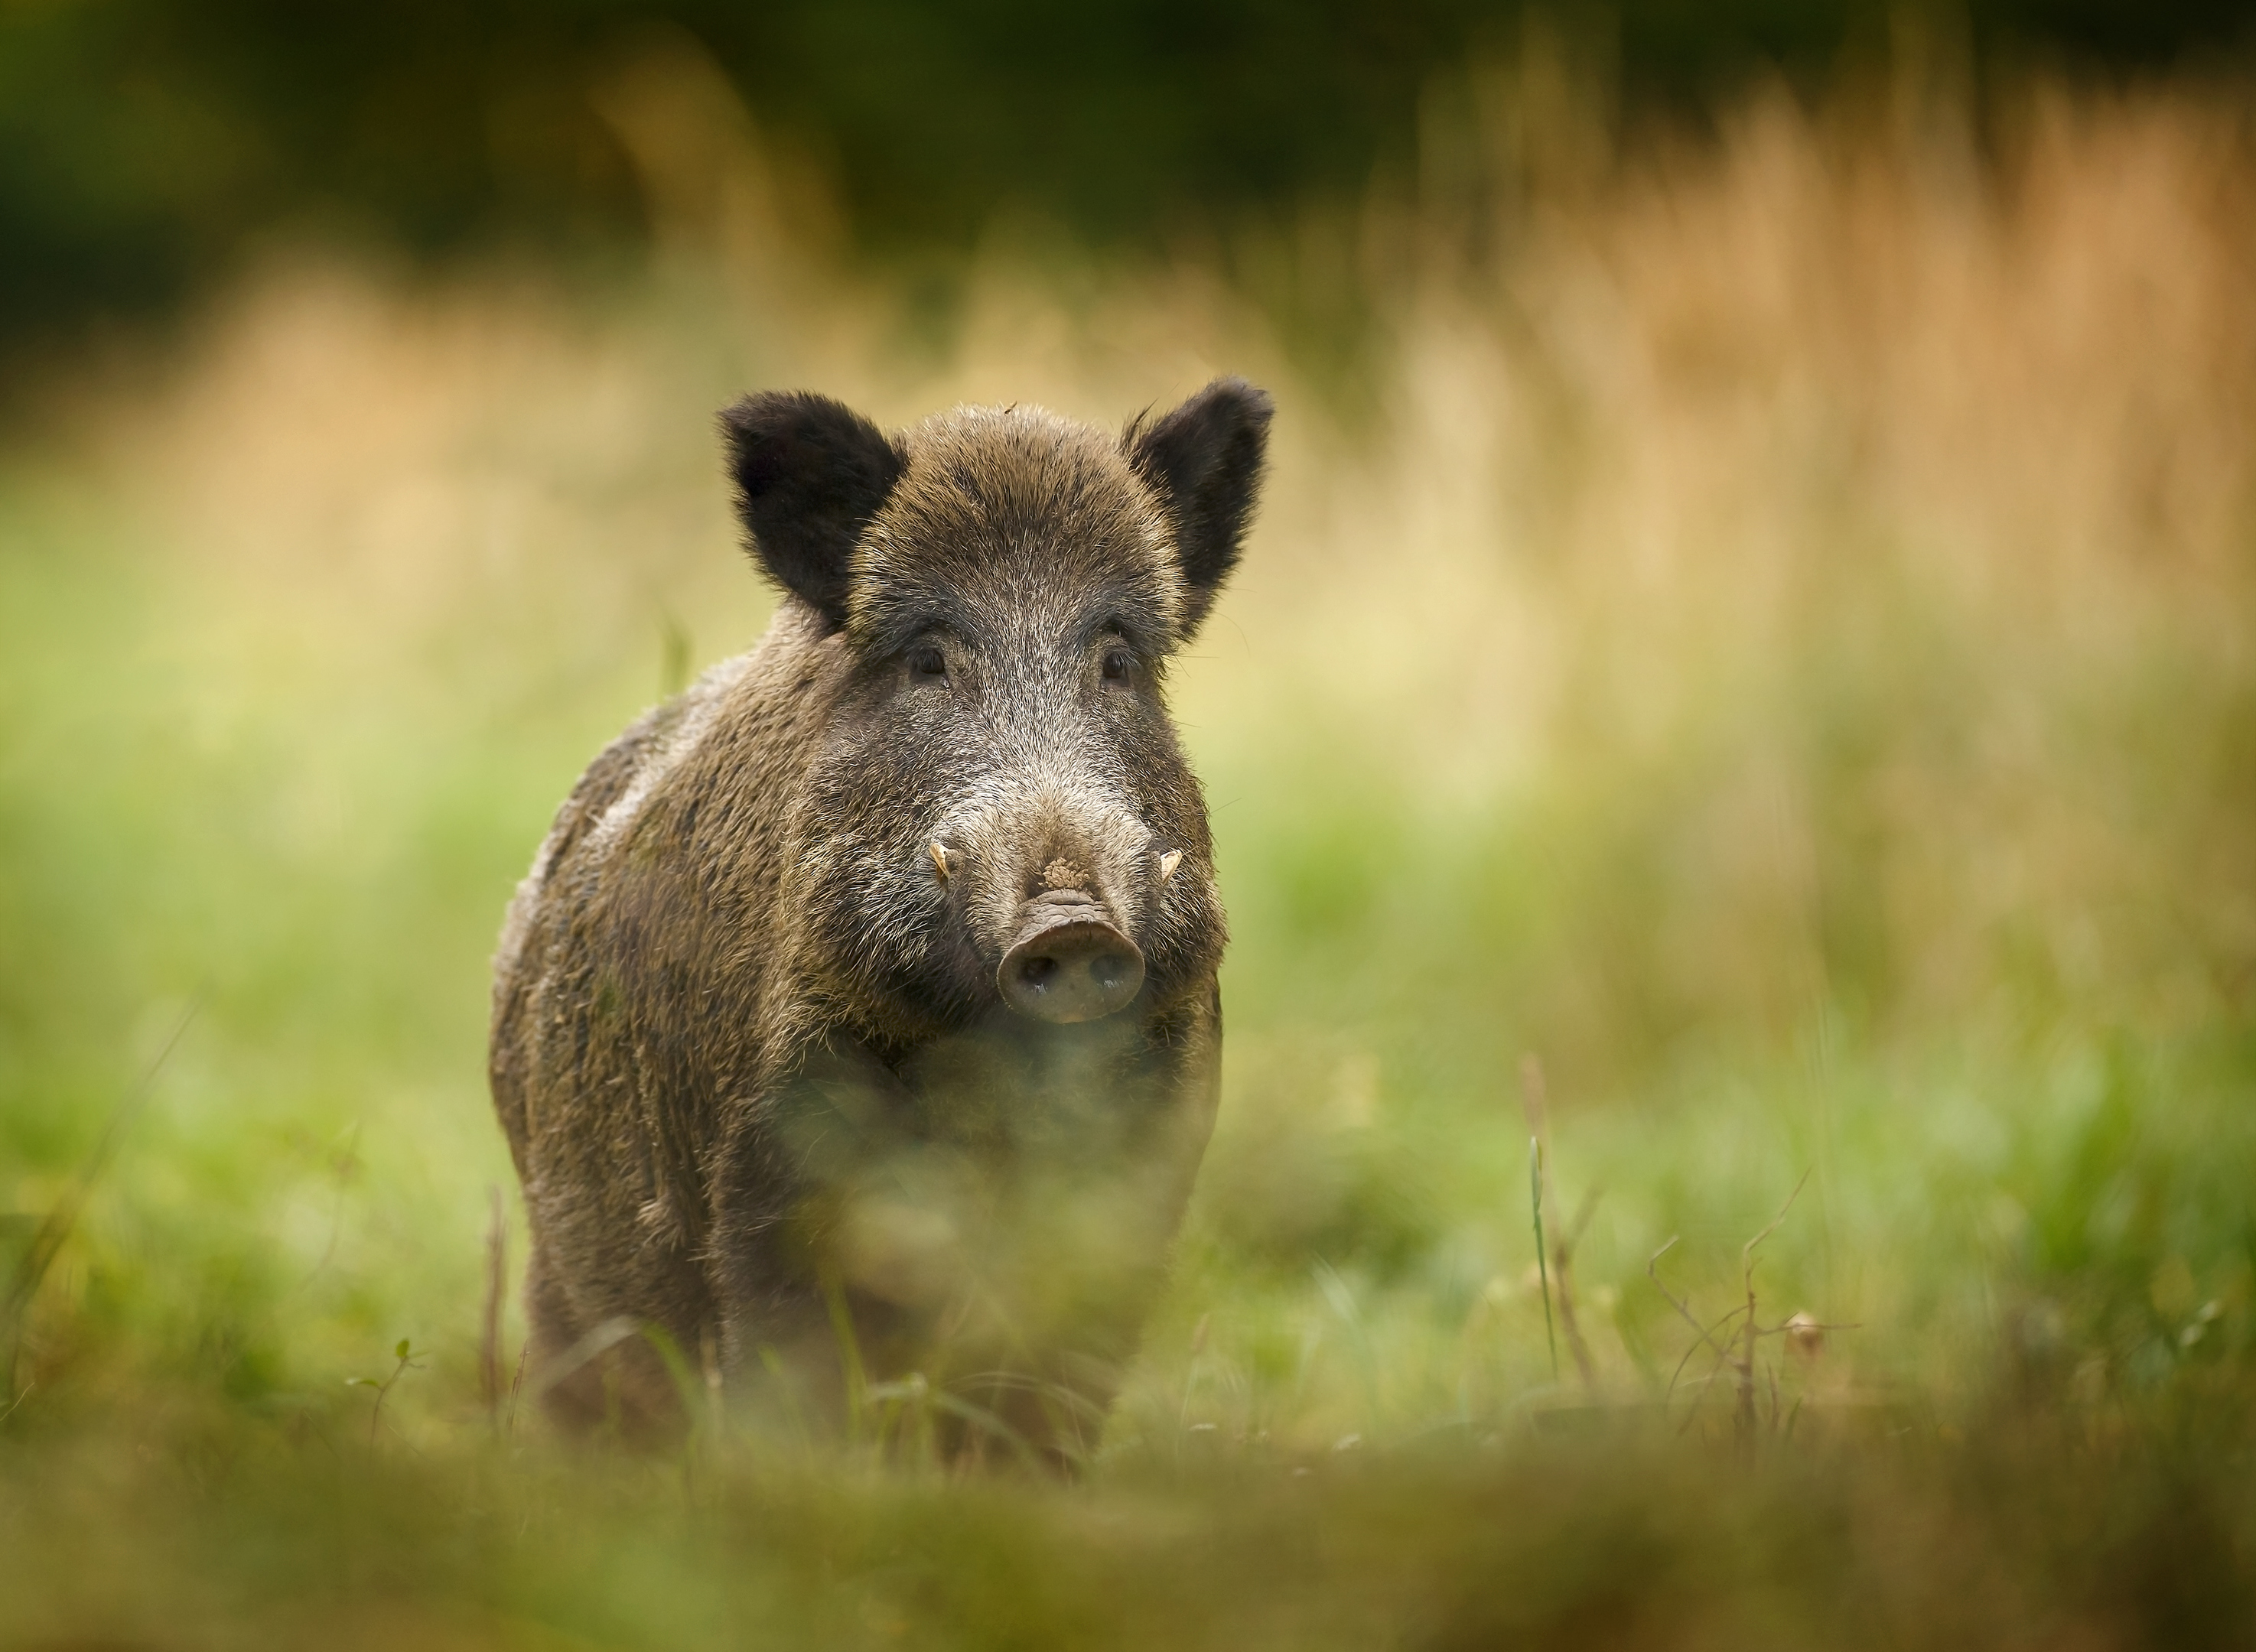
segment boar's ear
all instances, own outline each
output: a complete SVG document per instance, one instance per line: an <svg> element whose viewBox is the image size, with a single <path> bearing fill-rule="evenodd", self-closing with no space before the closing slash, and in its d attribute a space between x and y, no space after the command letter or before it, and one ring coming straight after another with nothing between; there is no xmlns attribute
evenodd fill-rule
<svg viewBox="0 0 2256 1652"><path fill-rule="evenodd" d="M1174 532L1190 598L1185 635L1197 629L1239 557L1241 539L1257 501L1273 403L1265 392L1235 376L1218 379L1154 424L1132 423L1123 441L1132 467L1161 496Z"/></svg>
<svg viewBox="0 0 2256 1652"><path fill-rule="evenodd" d="M719 415L739 511L755 555L775 581L814 607L834 629L844 624L851 555L861 534L888 496L905 467L904 456L871 422L835 400L806 392L766 392L743 398Z"/></svg>

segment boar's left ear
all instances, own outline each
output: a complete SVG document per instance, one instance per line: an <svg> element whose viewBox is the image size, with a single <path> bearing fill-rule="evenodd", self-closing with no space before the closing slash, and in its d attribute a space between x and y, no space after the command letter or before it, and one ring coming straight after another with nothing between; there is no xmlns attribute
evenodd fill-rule
<svg viewBox="0 0 2256 1652"><path fill-rule="evenodd" d="M1139 419L1131 425L1123 440L1131 465L1161 496L1175 535L1190 599L1184 633L1195 630L1239 557L1240 542L1256 504L1273 404L1268 394L1238 377L1226 377L1216 381L1148 428Z"/></svg>
<svg viewBox="0 0 2256 1652"><path fill-rule="evenodd" d="M835 400L807 392L763 392L741 400L719 415L738 510L756 555L775 581L814 607L834 629L845 622L851 554L863 531L890 495L906 464L902 454L871 422Z"/></svg>

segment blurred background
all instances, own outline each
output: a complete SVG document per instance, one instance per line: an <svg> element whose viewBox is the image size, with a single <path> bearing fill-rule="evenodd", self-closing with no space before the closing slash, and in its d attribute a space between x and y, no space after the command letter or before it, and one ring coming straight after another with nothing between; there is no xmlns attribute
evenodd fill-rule
<svg viewBox="0 0 2256 1652"><path fill-rule="evenodd" d="M2214 75L2244 60L2251 25L2231 0L1728 1L1540 7L1493 0L1194 5L1132 0L1062 9L1025 0L934 5L904 0L758 4L718 0L300 6L255 0L11 0L0 16L0 322L12 343L76 344L107 318L160 313L239 274L278 235L425 261L505 250L554 271L613 276L632 267L678 202L653 113L636 114L638 69L688 55L764 137L835 246L924 278L923 303L944 318L958 259L1003 221L1032 219L1110 258L1196 250L1210 259L1257 223L1280 227L1309 207L1433 183L1479 68L1519 56L1531 27L1554 36L1576 59L1584 116L1611 128L1703 130L1755 86L1787 86L1808 97L1907 69L1970 113L1994 114L2035 73L2117 87L2175 72Z"/></svg>
<svg viewBox="0 0 2256 1652"><path fill-rule="evenodd" d="M275 5L255 0L0 0L0 1570L16 1634L202 1645L434 1634L411 1596L618 1644L700 1645L736 1609L848 1643L1066 1644L1259 1621L1280 1645L1369 1644L1393 1597L1301 1573L1273 1596L1183 1561L1180 1524L1143 1524L1154 1475L1223 1524L1270 1470L1380 1457L1417 1492L1339 1494L1342 1535L1448 1503L1420 1451L1477 1458L1597 1414L1717 1438L1876 1442L1893 1512L1902 1455L2052 1417L2091 1474L2023 1505L2089 1514L2124 1438L2180 1442L2158 1527L1884 1515L1875 1635L2138 1625L2252 1550L2245 1462L2256 1295L2256 35L2224 0L1681 5L987 4ZM1242 572L1169 691L1212 805L1232 926L1224 1112L1166 1303L1099 1466L1112 1618L1089 1623L998 1557L1034 1541L1012 1499L850 1517L764 1467L741 1495L819 1564L725 1569L677 1526L672 1470L497 1482L482 1375L492 1189L514 1267L524 1232L483 1074L487 965L506 898L577 772L639 710L759 635L772 601L737 550L711 418L747 388L814 387L896 425L958 401L1037 401L1109 425L1229 371L1277 396L1273 482ZM1669 1616L1671 1630L1826 1620L1824 1558ZM1609 1504L1604 1459L1472 1522L1509 1547L1519 1508ZM1685 1471L1683 1524L1632 1543L1719 1543L1707 1471ZM2084 1562L2122 1529L2160 1557L2148 1594ZM1614 1574L1529 1563L1528 1613ZM1536 1267L1530 1128L1548 1136L1546 1272ZM1718 1575L1801 1493L1769 1483ZM899 1556L969 1520L955 1558L920 1572ZM1478 1591L1428 1640L1484 1645ZM2247 1622L2244 1585L2181 1623Z"/></svg>

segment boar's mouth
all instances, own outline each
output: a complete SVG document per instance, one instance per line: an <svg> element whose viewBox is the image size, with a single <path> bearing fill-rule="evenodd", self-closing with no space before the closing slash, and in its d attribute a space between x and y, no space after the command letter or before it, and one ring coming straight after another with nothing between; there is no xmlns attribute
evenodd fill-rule
<svg viewBox="0 0 2256 1652"><path fill-rule="evenodd" d="M1028 903L1025 925L1005 953L998 973L998 988L1008 1009L1029 1018L1055 1024L1070 1024L1102 1019L1126 1008L1139 992L1146 972L1140 950L1104 917L1103 907L1078 890L1051 890Z"/></svg>

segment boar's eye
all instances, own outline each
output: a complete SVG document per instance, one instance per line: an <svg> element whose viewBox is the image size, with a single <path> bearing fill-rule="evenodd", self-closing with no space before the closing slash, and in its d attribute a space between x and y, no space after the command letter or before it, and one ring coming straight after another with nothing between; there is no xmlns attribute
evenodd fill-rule
<svg viewBox="0 0 2256 1652"><path fill-rule="evenodd" d="M1103 679L1109 686L1127 686L1132 683L1135 657L1126 648L1115 645L1108 649L1103 657L1101 667Z"/></svg>
<svg viewBox="0 0 2256 1652"><path fill-rule="evenodd" d="M911 650L906 657L908 675L913 683L922 685L944 685L948 680L945 657L939 647L930 644L920 644Z"/></svg>

